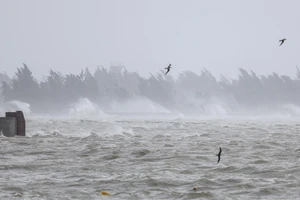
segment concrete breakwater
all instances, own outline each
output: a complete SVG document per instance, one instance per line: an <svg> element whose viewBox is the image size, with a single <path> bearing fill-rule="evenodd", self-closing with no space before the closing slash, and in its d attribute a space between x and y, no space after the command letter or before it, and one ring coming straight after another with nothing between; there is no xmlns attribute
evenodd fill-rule
<svg viewBox="0 0 300 200"><path fill-rule="evenodd" d="M15 112L7 112L5 113L5 117L0 117L0 131L3 135L8 137L19 136L25 136L26 125L24 115L22 111L17 111Z"/></svg>

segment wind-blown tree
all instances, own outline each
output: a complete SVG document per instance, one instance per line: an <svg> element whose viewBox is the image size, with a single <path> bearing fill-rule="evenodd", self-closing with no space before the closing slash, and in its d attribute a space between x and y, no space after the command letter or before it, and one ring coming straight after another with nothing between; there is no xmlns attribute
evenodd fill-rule
<svg viewBox="0 0 300 200"><path fill-rule="evenodd" d="M177 87L179 91L179 97L194 97L200 100L208 100L212 97L216 97L220 95L222 90L221 86L208 70L204 69L205 70L202 70L200 76L195 73L190 71L186 71L182 73L180 73L177 82Z"/></svg>
<svg viewBox="0 0 300 200"><path fill-rule="evenodd" d="M262 81L265 93L265 98L269 100L268 104L280 104L284 102L286 98L284 92L285 94L285 89L283 80L278 75L277 73L274 73L271 75L266 76L268 77L262 76Z"/></svg>
<svg viewBox="0 0 300 200"><path fill-rule="evenodd" d="M35 78L32 76L32 72L29 69L26 64L23 64L23 67L19 68L17 68L17 72L12 80L11 93L11 95L8 95L6 100L18 100L26 102L30 104L38 103L39 102L40 94L39 85ZM10 91L6 84L5 88L6 92Z"/></svg>
<svg viewBox="0 0 300 200"><path fill-rule="evenodd" d="M219 79L218 84L220 88L220 90L226 93L228 93L232 94L232 92L231 87L233 83L232 82L234 81L231 81L224 76L225 75L220 75L220 81Z"/></svg>
<svg viewBox="0 0 300 200"><path fill-rule="evenodd" d="M266 103L266 98L264 98L263 84L262 83L261 79L257 76L255 72L251 71L251 92L253 95L253 99L255 103L255 104L260 103Z"/></svg>
<svg viewBox="0 0 300 200"><path fill-rule="evenodd" d="M88 68L86 68L84 73L84 77L83 84L84 82L85 92L84 90L85 95L84 96L90 99L95 102L104 94L101 94L101 90L99 90L99 88L97 84L97 82L95 78L90 72Z"/></svg>
<svg viewBox="0 0 300 200"><path fill-rule="evenodd" d="M185 71L185 72L180 73L178 78L177 81L176 87L178 88L178 93L182 95L182 96L186 96L187 95L192 96L196 93L198 97L203 92L201 89L201 81L200 76L193 72L189 71Z"/></svg>
<svg viewBox="0 0 300 200"><path fill-rule="evenodd" d="M241 68L239 68L240 73L239 76L238 80L234 82L233 86L232 84L233 89L233 93L236 99L241 103L248 106L253 106L255 105L264 98L262 91L262 86L263 86L261 81L254 72L251 71L251 75L245 70Z"/></svg>
<svg viewBox="0 0 300 200"><path fill-rule="evenodd" d="M112 98L118 100L124 100L130 97L130 95L126 88L124 73L124 71L126 71L125 67L121 66L111 66L109 71L109 75L110 75L113 81L113 84L111 88L110 93Z"/></svg>
<svg viewBox="0 0 300 200"><path fill-rule="evenodd" d="M97 86L99 90L100 95L101 94L103 94L103 96L110 96L110 92L112 89L112 85L113 87L114 82L112 78L106 69L102 67L101 68L98 66L94 74L94 77L97 83Z"/></svg>
<svg viewBox="0 0 300 200"><path fill-rule="evenodd" d="M11 83L11 80L8 75L4 72L2 73L0 73L0 88L2 84L2 82Z"/></svg>
<svg viewBox="0 0 300 200"><path fill-rule="evenodd" d="M108 103L112 100L123 100L133 95L128 91L129 85L128 83L129 81L125 79L128 78L126 71L126 69L124 73L122 71L125 67L117 66L112 66L109 71L106 69L102 67L97 67L97 68L94 75L96 81L100 92L102 97L105 97L106 101L104 102Z"/></svg>
<svg viewBox="0 0 300 200"><path fill-rule="evenodd" d="M13 99L14 93L13 95L13 91L12 89L8 83L3 81L1 87L1 101L8 101L12 99Z"/></svg>
<svg viewBox="0 0 300 200"><path fill-rule="evenodd" d="M175 88L174 79L172 78L168 78L164 77L164 72L162 69L159 74L157 72L157 76L151 75L148 80L148 84L146 84L143 80L139 86L140 90L140 93L146 96L150 99L163 105L167 107L169 107L173 103L176 92ZM146 91L141 90L146 88Z"/></svg>
<svg viewBox="0 0 300 200"><path fill-rule="evenodd" d="M84 82L84 74L82 70L81 73L78 75L69 74L65 76L64 86L63 90L66 95L68 95L66 98L66 100L67 104L72 103L80 98L85 97L85 90L86 88Z"/></svg>
<svg viewBox="0 0 300 200"><path fill-rule="evenodd" d="M26 102L30 104L33 111L42 111L47 112L53 110L61 110L82 97L86 97L104 108L109 106L112 100L122 101L137 95L144 96L170 109L188 109L193 110L195 105L199 107L205 107L205 104L221 103L223 105L233 107L239 105L245 108L274 107L289 103L300 105L300 72L297 67L296 79L284 75L280 76L275 73L265 76L258 76L252 71L249 72L244 69L239 69L239 77L235 80L229 80L222 75L219 81L206 69L202 70L200 74L189 71L181 72L176 80L169 74L166 76L162 70L158 73L147 78L142 77L137 73L128 72L123 66L113 66L109 70L98 67L93 75L88 68L81 71L78 75L70 74L66 75L50 70L49 75L44 78L40 83L36 81L28 67L24 64L21 68L17 68L17 72L11 82L5 81L1 87L1 93L5 101L14 100L18 100Z"/></svg>
<svg viewBox="0 0 300 200"><path fill-rule="evenodd" d="M139 90L139 93L138 94L142 96L148 97L149 99L150 95L150 85L148 80L144 78L140 77L139 80L138 86Z"/></svg>
<svg viewBox="0 0 300 200"><path fill-rule="evenodd" d="M217 93L219 92L220 88L216 79L207 69L203 69L200 75L200 77L202 90L206 91L206 92Z"/></svg>
<svg viewBox="0 0 300 200"><path fill-rule="evenodd" d="M122 73L122 78L120 83L118 84L121 85L125 88L129 95L131 97L136 95L140 93L139 88L140 77L138 73L134 72L129 72L125 69Z"/></svg>
<svg viewBox="0 0 300 200"><path fill-rule="evenodd" d="M59 109L64 108L64 104L66 101L66 95L63 90L64 86L64 77L60 72L56 72L52 70L50 70L49 75L40 83L41 93L41 97L43 105L43 109L48 110Z"/></svg>
<svg viewBox="0 0 300 200"><path fill-rule="evenodd" d="M289 84L293 84L293 91L292 89L293 97L293 103L297 104L295 105L300 105L300 73L298 68L297 67L297 71L296 78L291 80L293 81Z"/></svg>
<svg viewBox="0 0 300 200"><path fill-rule="evenodd" d="M4 101L5 100L5 96L7 96L11 95L11 87L10 89L9 85L11 82L11 81L7 74L5 73L0 73L0 102Z"/></svg>
<svg viewBox="0 0 300 200"><path fill-rule="evenodd" d="M289 76L283 75L282 74L281 78L283 82L283 91L285 98L285 103L288 103L299 104L298 94L297 87L297 81L292 79Z"/></svg>

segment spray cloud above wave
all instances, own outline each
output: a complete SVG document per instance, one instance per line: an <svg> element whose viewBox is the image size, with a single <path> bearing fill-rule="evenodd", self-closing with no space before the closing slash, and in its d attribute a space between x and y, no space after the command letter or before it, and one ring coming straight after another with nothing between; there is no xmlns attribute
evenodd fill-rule
<svg viewBox="0 0 300 200"><path fill-rule="evenodd" d="M29 115L31 114L30 105L27 103L15 100L12 101L5 102L1 102L0 105L0 115L3 116L4 116L5 112L9 112L22 111L24 115Z"/></svg>
<svg viewBox="0 0 300 200"><path fill-rule="evenodd" d="M70 105L69 114L73 116L105 116L104 112L101 110L99 108L96 104L91 102L88 98L80 98L77 102L73 103Z"/></svg>

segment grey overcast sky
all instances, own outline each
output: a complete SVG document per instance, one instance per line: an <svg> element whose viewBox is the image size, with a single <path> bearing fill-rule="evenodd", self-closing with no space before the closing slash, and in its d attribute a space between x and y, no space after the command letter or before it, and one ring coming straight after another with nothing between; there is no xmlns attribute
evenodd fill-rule
<svg viewBox="0 0 300 200"><path fill-rule="evenodd" d="M239 67L255 71L259 76L275 72L295 77L296 65L300 65L300 0L294 0L187 0L23 0L0 0L0 71L4 71L11 76L16 72L16 67L21 67L23 62L27 64L37 78L47 75L50 69L57 70L63 73L77 73L88 66L93 72L97 65L107 67L113 64L122 64L130 71L135 71L147 77L149 73L154 73L172 63L172 72L174 76L185 70L200 72L204 67L217 76L221 74L231 78L236 78ZM287 38L286 42L280 47L278 39Z"/></svg>

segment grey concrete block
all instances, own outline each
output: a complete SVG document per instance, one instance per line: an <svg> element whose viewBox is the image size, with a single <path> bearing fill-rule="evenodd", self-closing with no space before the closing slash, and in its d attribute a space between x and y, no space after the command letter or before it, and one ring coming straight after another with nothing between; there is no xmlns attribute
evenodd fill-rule
<svg viewBox="0 0 300 200"><path fill-rule="evenodd" d="M15 136L17 133L17 119L14 117L0 117L0 130L4 136L11 137Z"/></svg>

